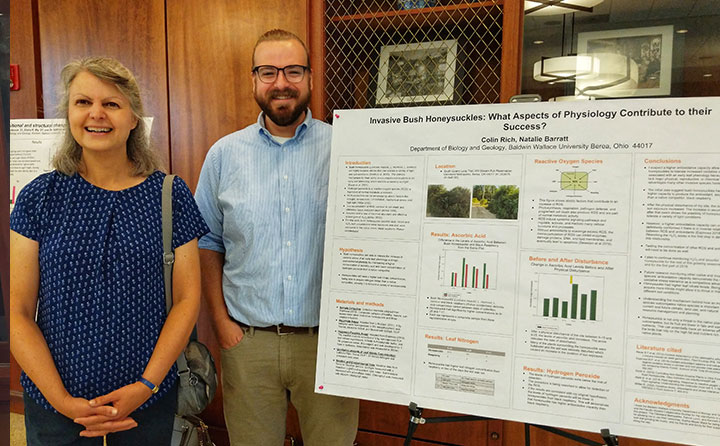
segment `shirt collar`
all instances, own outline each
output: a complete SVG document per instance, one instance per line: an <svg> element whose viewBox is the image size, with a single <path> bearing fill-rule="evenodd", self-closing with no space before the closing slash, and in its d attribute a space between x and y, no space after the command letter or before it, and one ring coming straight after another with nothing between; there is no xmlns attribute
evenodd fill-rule
<svg viewBox="0 0 720 446"><path fill-rule="evenodd" d="M306 115L304 121L297 127L295 131L295 135L291 139L291 141L300 137L312 124L312 114L309 108L306 111ZM259 126L259 133L275 144L277 143L269 132L265 127L264 114L263 112L260 112L257 122Z"/></svg>

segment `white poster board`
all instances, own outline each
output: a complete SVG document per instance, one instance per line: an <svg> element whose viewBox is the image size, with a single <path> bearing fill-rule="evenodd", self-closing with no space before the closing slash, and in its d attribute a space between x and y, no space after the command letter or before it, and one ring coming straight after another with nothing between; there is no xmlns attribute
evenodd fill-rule
<svg viewBox="0 0 720 446"><path fill-rule="evenodd" d="M613 434L708 446L720 444L720 98L684 98L557 103L484 105L336 111L334 117L316 392L485 416L596 432L608 427Z"/></svg>
<svg viewBox="0 0 720 446"><path fill-rule="evenodd" d="M15 119L10 121L10 211L12 211L17 196L21 189L37 176L52 170L50 162L60 144L65 121L61 119Z"/></svg>

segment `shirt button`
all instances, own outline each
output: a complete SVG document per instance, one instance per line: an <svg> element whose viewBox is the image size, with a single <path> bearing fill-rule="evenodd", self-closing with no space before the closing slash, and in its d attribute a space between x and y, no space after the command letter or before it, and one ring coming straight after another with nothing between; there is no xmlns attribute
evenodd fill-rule
<svg viewBox="0 0 720 446"><path fill-rule="evenodd" d="M287 148L283 148L283 152L287 152Z"/></svg>
<svg viewBox="0 0 720 446"><path fill-rule="evenodd" d="M288 247L292 245L291 241L287 241L286 244Z"/></svg>
<svg viewBox="0 0 720 446"><path fill-rule="evenodd" d="M290 275L288 275L287 278L288 281L291 281L292 280L292 276Z"/></svg>
<svg viewBox="0 0 720 446"><path fill-rule="evenodd" d="M288 313L292 314L294 312L292 311L294 310L290 309L289 308Z"/></svg>
<svg viewBox="0 0 720 446"><path fill-rule="evenodd" d="M290 212L290 208L288 207L286 207L285 210L286 213L289 213Z"/></svg>
<svg viewBox="0 0 720 446"><path fill-rule="evenodd" d="M284 180L288 180L288 175L285 175L283 176Z"/></svg>

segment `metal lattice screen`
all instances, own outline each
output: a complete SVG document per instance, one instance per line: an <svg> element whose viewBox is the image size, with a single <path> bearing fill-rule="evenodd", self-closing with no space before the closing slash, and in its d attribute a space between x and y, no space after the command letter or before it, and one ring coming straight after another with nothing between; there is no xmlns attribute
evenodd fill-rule
<svg viewBox="0 0 720 446"><path fill-rule="evenodd" d="M325 12L325 88L327 96L326 109L329 113L334 109L456 104L492 103L500 100L500 60L502 37L502 5L497 1L445 0L327 0Z"/></svg>

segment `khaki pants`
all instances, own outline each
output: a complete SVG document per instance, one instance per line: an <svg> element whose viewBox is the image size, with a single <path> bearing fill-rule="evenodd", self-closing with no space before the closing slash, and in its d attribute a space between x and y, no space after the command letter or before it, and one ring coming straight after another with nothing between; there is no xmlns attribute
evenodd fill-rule
<svg viewBox="0 0 720 446"><path fill-rule="evenodd" d="M280 336L276 333L249 329L240 343L221 352L224 415L232 446L282 446L284 441L288 399L292 402L298 413L304 446L351 446L355 438L358 424L358 400L314 393L316 360L318 338L317 334L293 334Z"/></svg>

